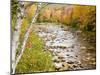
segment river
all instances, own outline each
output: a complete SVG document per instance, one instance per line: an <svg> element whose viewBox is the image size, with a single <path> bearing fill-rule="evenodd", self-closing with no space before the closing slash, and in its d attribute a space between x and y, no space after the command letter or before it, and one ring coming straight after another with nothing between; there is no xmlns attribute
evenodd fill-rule
<svg viewBox="0 0 100 75"><path fill-rule="evenodd" d="M38 36L44 40L45 44L45 48L50 51L53 57L52 60L51 60L54 65L56 70L58 71L67 70L78 70L91 69L95 69L96 65L96 57L95 50L92 49L94 49L93 47L88 44L90 43L88 43L82 39L81 40L78 36L78 33L81 33L81 31L76 31L73 29L67 26L60 25L52 23L43 23L35 25L34 24L34 28L33 31L37 33Z"/></svg>

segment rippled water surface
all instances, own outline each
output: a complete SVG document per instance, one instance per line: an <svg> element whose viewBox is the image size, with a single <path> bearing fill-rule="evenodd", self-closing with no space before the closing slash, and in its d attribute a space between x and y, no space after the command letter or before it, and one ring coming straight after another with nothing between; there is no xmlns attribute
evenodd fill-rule
<svg viewBox="0 0 100 75"><path fill-rule="evenodd" d="M66 26L49 23L47 24L43 23L45 24L35 25L34 26L34 27L33 31L36 32L39 37L43 39L45 43L45 48L46 46L47 50L49 50L53 56L52 60L51 60L54 65L56 70L74 70L89 69L95 69L96 62L95 58L96 58L95 54L95 50L94 50L95 48L93 47L88 43L82 39L79 38L76 32L77 31L75 31L72 29Z"/></svg>

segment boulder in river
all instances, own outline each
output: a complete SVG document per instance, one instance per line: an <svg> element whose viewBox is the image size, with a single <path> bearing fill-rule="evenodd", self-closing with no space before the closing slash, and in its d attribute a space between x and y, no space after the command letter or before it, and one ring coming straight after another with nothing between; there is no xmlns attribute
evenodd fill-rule
<svg viewBox="0 0 100 75"><path fill-rule="evenodd" d="M62 60L61 58L61 62L66 62L66 59L63 58Z"/></svg>
<svg viewBox="0 0 100 75"><path fill-rule="evenodd" d="M82 50L85 50L86 48L87 47L84 46L80 47Z"/></svg>
<svg viewBox="0 0 100 75"><path fill-rule="evenodd" d="M66 56L65 53L58 53L57 55L59 59L62 59Z"/></svg>
<svg viewBox="0 0 100 75"><path fill-rule="evenodd" d="M69 66L65 61L62 65L63 66L62 69L64 70L68 70Z"/></svg>
<svg viewBox="0 0 100 75"><path fill-rule="evenodd" d="M74 61L67 61L68 64L74 64Z"/></svg>
<svg viewBox="0 0 100 75"><path fill-rule="evenodd" d="M62 68L62 63L54 63L55 69L58 70Z"/></svg>
<svg viewBox="0 0 100 75"><path fill-rule="evenodd" d="M58 62L56 63L60 62L60 61L57 56L54 56L52 59L53 62Z"/></svg>

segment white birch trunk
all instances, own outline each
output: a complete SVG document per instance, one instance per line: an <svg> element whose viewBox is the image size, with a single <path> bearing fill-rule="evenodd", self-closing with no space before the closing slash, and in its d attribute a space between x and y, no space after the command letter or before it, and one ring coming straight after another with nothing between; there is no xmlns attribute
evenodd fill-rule
<svg viewBox="0 0 100 75"><path fill-rule="evenodd" d="M22 56L25 49L25 47L27 40L29 36L30 31L32 30L33 24L34 23L35 23L38 16L40 10L42 6L41 7L41 3L39 3L37 7L37 9L34 16L33 17L32 21L29 28L28 29L24 37L24 39L22 43L21 50L21 52L19 56L18 56L14 65L13 71L13 75L15 72L15 70L18 63L21 58L21 56Z"/></svg>
<svg viewBox="0 0 100 75"><path fill-rule="evenodd" d="M20 33L21 31L20 32L22 21L21 16L23 16L24 10L24 9L20 7L20 6L24 4L20 3L19 4L19 8L20 12L17 13L17 18L16 16L17 19L15 29L13 33L12 42L12 71L14 68L15 63L16 49L18 48L19 40Z"/></svg>

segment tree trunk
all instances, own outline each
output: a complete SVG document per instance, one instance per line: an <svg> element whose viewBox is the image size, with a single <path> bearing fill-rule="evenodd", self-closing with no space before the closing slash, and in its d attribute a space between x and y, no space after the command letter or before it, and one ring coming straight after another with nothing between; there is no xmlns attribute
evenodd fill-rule
<svg viewBox="0 0 100 75"><path fill-rule="evenodd" d="M20 29L21 31L22 18L22 17L24 13L24 8L22 7L23 5L23 3L19 2L18 7L19 12L18 10L17 15L16 19L17 19L15 28L13 33L12 40L12 69L14 72L15 59L16 54L16 50L18 47L19 41L20 31L21 33Z"/></svg>
<svg viewBox="0 0 100 75"><path fill-rule="evenodd" d="M22 43L21 50L21 51L20 55L16 58L16 62L15 62L13 70L13 75L15 72L15 70L18 63L21 58L21 56L22 56L25 49L25 47L27 40L29 36L30 31L32 30L33 24L34 23L35 23L38 16L39 12L40 11L42 6L41 7L41 3L38 3L37 9L34 16L33 17L32 21L29 28L28 29L24 37L24 39Z"/></svg>

